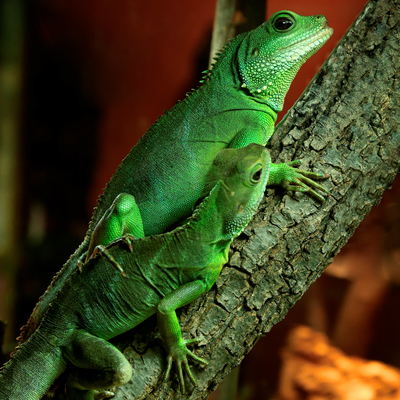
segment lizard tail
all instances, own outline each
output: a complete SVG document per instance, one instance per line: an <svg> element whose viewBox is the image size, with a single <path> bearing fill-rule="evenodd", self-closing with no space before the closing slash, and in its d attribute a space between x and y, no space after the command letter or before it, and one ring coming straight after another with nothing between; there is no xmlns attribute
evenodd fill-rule
<svg viewBox="0 0 400 400"><path fill-rule="evenodd" d="M11 358L0 370L0 400L40 400L47 391L56 378L62 374L66 367L66 363L62 357L61 351L60 347L53 345L39 337L37 331L29 340L21 345Z"/></svg>

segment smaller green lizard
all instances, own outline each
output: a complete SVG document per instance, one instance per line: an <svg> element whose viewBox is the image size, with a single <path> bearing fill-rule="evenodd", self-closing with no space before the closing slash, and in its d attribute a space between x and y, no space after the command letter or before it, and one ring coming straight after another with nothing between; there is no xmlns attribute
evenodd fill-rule
<svg viewBox="0 0 400 400"><path fill-rule="evenodd" d="M250 221L263 197L271 166L270 154L262 145L251 144L246 147L235 149L224 149L218 154L213 164L204 189L209 195L202 201L186 224L166 233L130 241L128 236L119 238L100 251L107 257L92 256L83 266L72 273L49 306L38 328L3 367L0 374L0 399L5 400L40 400L57 377L71 366L66 388L68 399L89 400L109 397L114 394L106 389L127 383L132 376L132 367L120 351L110 344L108 340L136 326L156 312L159 330L167 351L167 367L163 378L168 380L173 362L176 367L181 387L184 391L184 372L194 385L195 380L188 364L188 357L202 364L208 363L188 349L187 344L198 342L198 339L184 340L175 310L191 302L212 287L228 259L229 248L234 238L240 234ZM125 276L110 268L109 260L118 267L123 266Z"/></svg>

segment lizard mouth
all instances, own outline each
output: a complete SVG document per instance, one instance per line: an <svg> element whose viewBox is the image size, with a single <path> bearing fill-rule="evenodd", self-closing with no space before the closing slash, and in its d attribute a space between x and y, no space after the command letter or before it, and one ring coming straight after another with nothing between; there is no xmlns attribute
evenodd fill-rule
<svg viewBox="0 0 400 400"><path fill-rule="evenodd" d="M294 50L292 54L304 55L308 53L313 50L316 50L323 46L326 42L331 36L333 32L333 28L325 27L318 31L314 34L303 39L300 39L281 49L281 51L286 53L292 49Z"/></svg>

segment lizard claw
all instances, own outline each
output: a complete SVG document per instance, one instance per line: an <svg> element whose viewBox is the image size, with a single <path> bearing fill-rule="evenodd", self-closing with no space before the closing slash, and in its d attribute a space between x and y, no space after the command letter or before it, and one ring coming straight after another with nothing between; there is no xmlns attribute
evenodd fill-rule
<svg viewBox="0 0 400 400"><path fill-rule="evenodd" d="M133 244L137 239L136 237L130 234L126 234L122 236L115 239L108 244L108 246L111 245L120 244L122 243L126 245L131 253L133 252Z"/></svg>
<svg viewBox="0 0 400 400"><path fill-rule="evenodd" d="M105 246L101 245L97 245L94 250L90 258L93 258L99 255L106 258L113 266L113 267L125 277L127 277L127 275L120 264L114 259L108 251ZM122 243L121 242L127 245L130 251L133 252L133 242L137 240L133 235L127 234L120 237L110 242L107 246L114 245ZM82 270L83 262L78 261L78 267L81 272Z"/></svg>
<svg viewBox="0 0 400 400"><path fill-rule="evenodd" d="M97 257L95 256L99 255L107 259L110 264L125 277L127 277L127 276L125 272L121 266L111 255L106 248L102 245L97 245L99 246L96 246L91 257L92 258Z"/></svg>
<svg viewBox="0 0 400 400"><path fill-rule="evenodd" d="M270 179L268 184L278 184L288 191L298 191L308 193L321 202L325 202L325 197L316 191L317 190L329 195L331 193L325 188L314 180L327 179L329 176L325 174L301 170L296 168L302 163L302 160L295 160L290 162L274 165L275 170L270 183Z"/></svg>
<svg viewBox="0 0 400 400"><path fill-rule="evenodd" d="M98 390L94 395L93 399L96 400L102 400L110 398L115 396L115 393L111 391L107 390Z"/></svg>
<svg viewBox="0 0 400 400"><path fill-rule="evenodd" d="M208 362L204 359L196 355L186 347L187 344L198 343L201 339L192 339L190 340L184 340L179 344L174 345L169 348L169 353L167 359L167 367L163 379L164 382L168 380L172 366L172 362L174 362L177 370L180 387L182 393L185 393L185 385L184 381L183 372L185 373L193 385L193 387L197 385L196 381L192 373L188 363L188 357L194 360L203 365L208 365Z"/></svg>
<svg viewBox="0 0 400 400"><path fill-rule="evenodd" d="M118 239L127 245L131 253L133 252L133 242L134 242L138 239L134 236L129 234L127 234Z"/></svg>
<svg viewBox="0 0 400 400"><path fill-rule="evenodd" d="M79 259L77 262L77 265L80 273L82 273L83 269L83 267L84 263Z"/></svg>
<svg viewBox="0 0 400 400"><path fill-rule="evenodd" d="M115 392L108 390L95 390L91 389L87 390L79 390L71 388L70 388L66 386L65 389L66 399L69 400L76 400L80 399L91 400L101 400L108 399L115 396Z"/></svg>
<svg viewBox="0 0 400 400"><path fill-rule="evenodd" d="M79 270L80 274L81 272L82 274L83 268L86 262L87 252L84 252L79 258L77 261L77 266Z"/></svg>

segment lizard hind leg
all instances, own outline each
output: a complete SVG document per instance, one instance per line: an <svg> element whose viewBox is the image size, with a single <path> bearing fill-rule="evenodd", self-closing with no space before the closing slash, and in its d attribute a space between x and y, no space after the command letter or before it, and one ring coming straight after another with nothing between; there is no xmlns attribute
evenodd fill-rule
<svg viewBox="0 0 400 400"><path fill-rule="evenodd" d="M114 393L108 389L113 387L122 385L128 382L132 375L132 368L129 362L119 350L107 341L80 330L76 334L70 345L66 349L64 354L66 359L70 361L74 366L67 380L66 386L67 400L98 400L112 397Z"/></svg>

